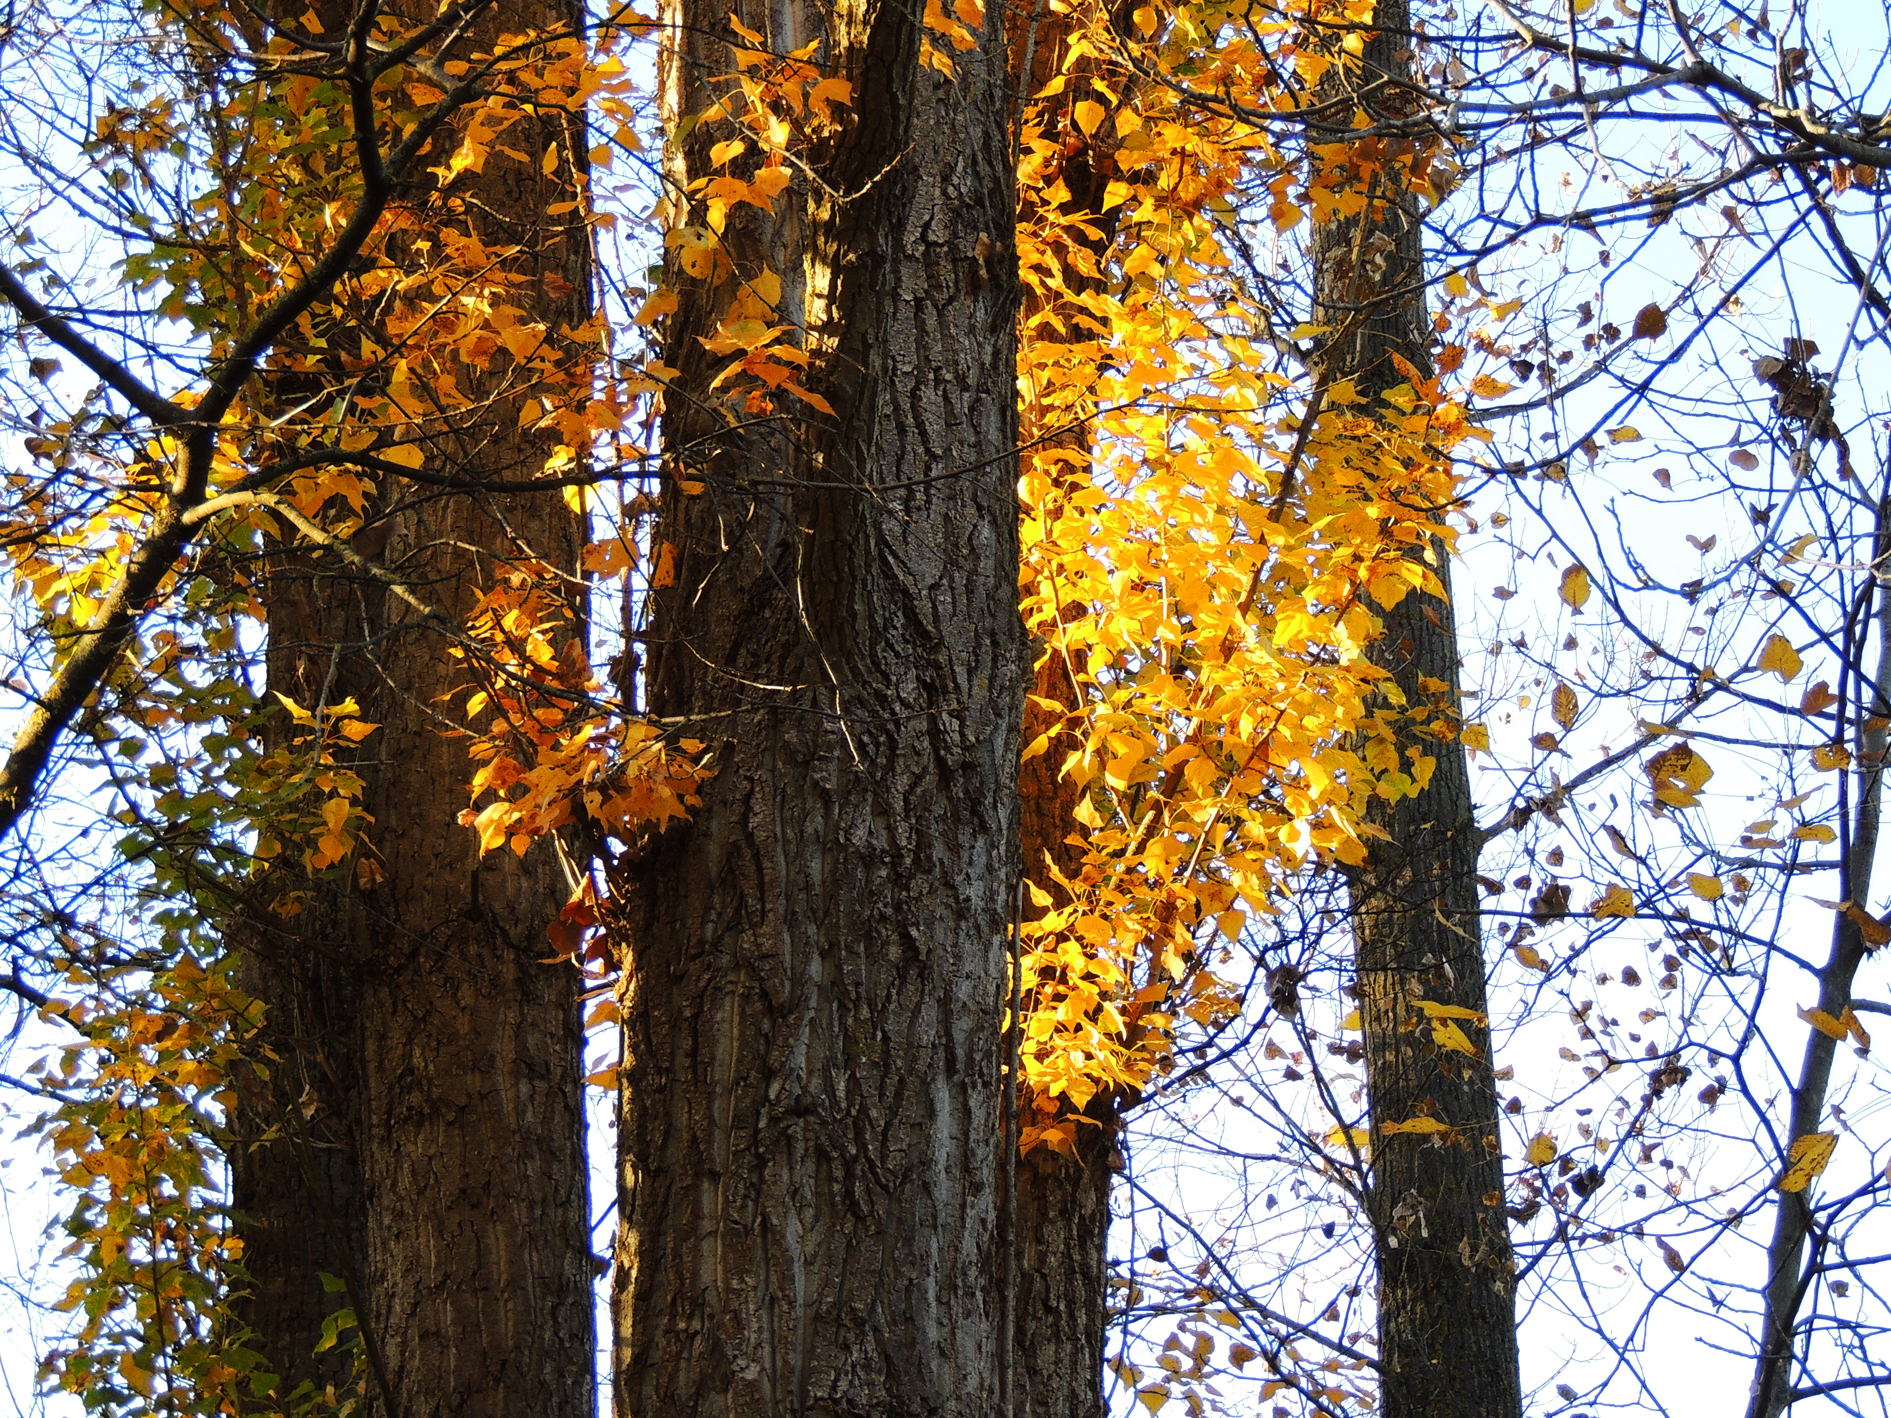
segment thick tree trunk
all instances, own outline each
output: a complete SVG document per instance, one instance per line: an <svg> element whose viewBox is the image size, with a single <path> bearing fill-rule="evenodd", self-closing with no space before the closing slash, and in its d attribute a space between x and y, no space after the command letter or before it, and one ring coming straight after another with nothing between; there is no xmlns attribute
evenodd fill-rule
<svg viewBox="0 0 1891 1418"><path fill-rule="evenodd" d="M1369 842L1367 862L1351 875L1352 917L1372 1123L1371 1216L1376 1235L1383 1414L1388 1418L1501 1418L1521 1411L1511 1254L1504 1213L1498 1106L1487 1030L1465 1023L1475 1056L1438 1046L1413 1004L1420 999L1488 1011L1475 878L1480 846L1463 746L1410 731L1401 734L1401 754L1423 751L1437 763L1427 788L1390 806L1376 798L1368 817L1390 840ZM1316 321L1334 327L1319 373L1327 379L1351 378L1368 398L1405 380L1390 359L1396 353L1421 371L1429 367L1420 221L1412 193L1381 190L1391 200L1357 220L1326 223L1314 231ZM1459 709L1458 650L1449 608L1413 593L1382 614L1384 634L1368 651L1413 706L1438 702L1419 681L1445 682L1444 708L1454 717ZM1400 97L1383 82L1409 77L1409 11L1405 0L1380 0L1361 66L1337 81L1352 86L1367 111L1390 109ZM1437 1134L1383 1134L1382 1124L1432 1115L1455 1130L1441 1146ZM1449 591L1448 559L1437 543L1412 554L1429 555Z"/></svg>
<svg viewBox="0 0 1891 1418"><path fill-rule="evenodd" d="M976 49L952 50L952 79L921 65L918 8L852 0L824 10L748 5L736 13L778 55L825 34L822 67L853 82L852 102L770 218L730 221L722 240L752 290L765 260L782 278L781 316L806 322L807 385L835 410L831 418L775 396L793 434L749 436L761 410L741 386L710 389L722 363L702 347L741 283L681 279L668 344L676 375L664 422L669 471L660 530L676 579L654 597L649 660L650 709L712 747L715 769L689 822L654 837L625 868L621 1218L615 1297L617 1412L624 1418L725 1415L978 1415L994 1412L1001 1308L996 1227L1003 954L1017 867L1017 769L1025 650L1017 611L1015 293L1004 49L993 5ZM691 0L665 83L670 120L701 111L732 61L720 41L730 10ZM706 120L671 153L672 174L703 176L726 125Z"/></svg>
<svg viewBox="0 0 1891 1418"><path fill-rule="evenodd" d="M347 765L365 781L360 804L373 820L354 856L380 869L319 881L286 864L266 879L262 895L302 907L290 917L263 910L244 928L244 984L268 1005L266 1040L279 1056L270 1084L250 1086L238 1109L232 1171L253 1291L238 1310L291 1392L302 1379L341 1383L337 1353L312 1358L327 1313L345 1303L357 1313L366 1345L368 1410L385 1418L590 1415L594 1407L594 1356L577 971L547 964L546 928L569 893L551 845L479 858L475 835L459 824L472 768L464 742L441 734L443 698L468 680L438 629L377 583L324 552L277 556L268 584L270 687L313 709L354 696L364 719L381 725ZM497 497L405 483L380 490L381 559L451 622L464 624L481 593L524 556L576 570L580 530L559 494ZM488 251L519 245L509 300L558 327L584 318L589 266L585 232L544 216L547 205L572 197L568 165L553 176L493 153L483 173L461 177L466 220ZM550 450L544 438L515 431L526 380L453 430L431 429L429 472L476 480L526 478ZM583 151L558 118L540 135L516 128L508 142ZM504 16L505 28L575 21L576 13L554 6ZM468 394L504 390L504 369L460 372ZM326 1294L317 1271L343 1278L346 1294Z"/></svg>

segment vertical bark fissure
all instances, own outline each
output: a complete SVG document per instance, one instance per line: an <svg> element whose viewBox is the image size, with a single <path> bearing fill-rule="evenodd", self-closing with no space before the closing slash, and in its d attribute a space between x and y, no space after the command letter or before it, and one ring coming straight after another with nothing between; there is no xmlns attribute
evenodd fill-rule
<svg viewBox="0 0 1891 1418"><path fill-rule="evenodd" d="M1373 1151L1368 1205L1375 1234L1383 1409L1388 1418L1453 1418L1469 1413L1499 1417L1521 1413L1511 1250L1505 1222L1498 1105L1487 1030L1468 1028L1476 1056L1441 1048L1417 1022L1416 999L1488 1011L1475 878L1480 843L1462 745L1407 731L1400 734L1400 755L1427 754L1436 765L1428 787L1391 805L1375 797L1366 819L1390 838L1368 842L1367 861L1349 875L1357 984L1365 1044ZM1320 361L1321 383L1349 377L1367 399L1404 381L1391 356L1429 369L1421 223L1414 195L1382 187L1394 170L1385 162L1379 182L1386 201L1355 219L1323 222L1313 232L1315 320L1336 330ZM1448 608L1414 593L1382 613L1383 635L1367 652L1414 706L1437 701L1419 681L1444 682L1445 707L1454 716L1460 705L1457 643ZM1392 84L1410 82L1410 18L1406 0L1381 0L1358 70L1328 83L1351 85L1367 108L1398 100ZM1429 1115L1451 1126L1450 1135L1384 1134L1381 1125ZM1411 553L1426 557L1449 592L1448 556L1436 538Z"/></svg>
<svg viewBox="0 0 1891 1418"><path fill-rule="evenodd" d="M671 10L675 48L664 58L666 123L704 111L735 63L722 37L734 15L778 54L823 34L816 62L854 87L835 129L817 136L777 213L733 212L719 235L733 275L674 279L680 302L666 333L666 361L678 370L665 411L666 482L658 530L676 579L653 594L647 663L650 711L708 745L714 769L689 820L638 845L620 864L623 1041L618 1263L614 1286L616 1408L624 1418L755 1413L989 1415L995 1408L1000 1313L997 1207L1003 959L1016 873L1016 782L1024 649L1017 614L1015 320L1007 88L996 5L975 50L938 46L956 65L950 79L921 64L917 10L874 3L798 8L692 0ZM781 277L780 309L805 311L806 385L836 411L830 419L778 392L768 424L739 380L711 389L724 364L700 343L765 267ZM734 125L706 119L670 148L668 170L684 191Z"/></svg>

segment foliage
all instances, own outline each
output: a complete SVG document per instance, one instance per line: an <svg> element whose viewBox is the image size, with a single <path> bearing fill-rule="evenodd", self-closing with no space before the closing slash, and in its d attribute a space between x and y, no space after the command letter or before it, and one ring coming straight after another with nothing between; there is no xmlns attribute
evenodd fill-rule
<svg viewBox="0 0 1891 1418"><path fill-rule="evenodd" d="M1039 705L1055 722L1030 745L1077 787L1081 873L1028 862L1034 913L1023 929L1025 1146L1068 1153L1094 1099L1142 1105L1147 1147L1257 1152L1289 1159L1211 1223L1134 1174L1125 1193L1161 1242L1118 1277L1124 1330L1172 1331L1114 1369L1151 1411L1172 1397L1198 1412L1255 1364L1259 1398L1326 1412L1369 1398L1371 1309L1355 1276L1369 1163L1331 887L1360 857L1367 801L1423 794L1431 763L1397 734L1461 735L1488 767L1496 1032L1514 1120L1508 1198L1528 1294L1636 1276L1635 1325L1674 1289L1720 1313L1731 1286L1702 1261L1771 1207L1792 1289L1748 1280L1743 1353L1800 1324L1800 1384L1884 1377L1841 1275L1846 1228L1882 1191L1881 1144L1855 1135L1825 1079L1843 1042L1870 1048L1852 983L1887 929L1868 895L1885 728L1882 489L1869 485L1869 381L1839 389L1882 328L1821 327L1783 308L1742 316L1755 273L1789 242L1815 241L1880 318L1883 128L1818 47L1728 7L1713 25L1620 4L1438 18L1414 40L1426 85L1389 97L1359 65L1371 4L1152 4L1056 11L1057 54L1019 109L1023 613L1065 688ZM855 113L855 80L741 29L718 105L684 122L716 136L716 174L622 214L589 185L643 149L632 45L670 42L628 12L579 34L504 35L482 52L450 25L371 11L353 60L314 12L283 29L217 5L147 10L106 103L68 148L89 175L55 220L53 182L8 217L24 259L0 283L31 352L15 401L31 470L12 473L0 528L31 633L35 700L5 781L9 829L82 744L111 777L132 869L214 915L264 881L256 865L285 852L316 876L371 885L377 867L354 762L374 741L355 704L266 697L254 672L259 580L271 558L300 557L400 596L466 671L441 720L469 743L467 824L490 851L552 835L613 865L693 804L704 748L636 711L641 598L673 576L673 550L650 542L651 498L607 491L647 476L662 399L701 398L731 427L832 417L804 376L821 349L782 307L783 271L736 269L723 244L730 225L808 201L808 156ZM85 967L60 943L38 957L80 993L56 1010L82 1037L39 1077L72 1211L78 1329L48 1374L111 1412L255 1410L266 1364L219 1316L242 1272L213 1189L219 1101L259 1019L206 937ZM1435 358L1379 398L1312 376L1321 348L1353 332L1307 324L1306 218L1418 203L1431 231ZM497 155L574 178L573 230L655 222L671 273L719 292L718 373L700 396L636 346L676 308L672 291L615 271L616 320L487 224L454 183ZM522 544L469 606L442 605L378 533L395 487L446 495L566 494L593 519L578 569ZM1425 703L1390 705L1363 648L1407 595L1490 641L1475 715L1438 683ZM78 212L118 229L120 294L151 317L94 340L48 233ZM1793 889L1829 876L1834 953L1820 965L1781 936ZM497 485L460 473L496 417L529 426L542 454ZM1448 607L1418 547L1484 568L1496 544L1526 576ZM551 939L603 970L610 901L587 879ZM925 10L927 61L947 79L983 17L972 3ZM1549 209L1550 161L1593 151L1618 191ZM1623 137L1655 93L1676 106L1710 156ZM1255 1187L1307 1209L1291 1246L1252 1246ZM1682 576L1650 539L1682 524L1700 564ZM573 297L566 323L528 318L526 289ZM1681 361L1699 347L1722 405L1707 406ZM610 585L623 607L592 628L581 593ZM1065 180L1081 162L1106 176L1092 211ZM1771 980L1798 968L1797 1016L1770 1001ZM1619 1344L1616 1312L1579 1312L1604 1347ZM670 495L700 496L699 469L673 467ZM1669 459L1631 494L1615 471ZM620 637L608 670L587 642Z"/></svg>

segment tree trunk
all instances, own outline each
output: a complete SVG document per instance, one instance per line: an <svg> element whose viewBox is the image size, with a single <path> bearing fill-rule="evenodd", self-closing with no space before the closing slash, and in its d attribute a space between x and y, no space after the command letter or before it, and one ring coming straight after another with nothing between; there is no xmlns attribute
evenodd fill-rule
<svg viewBox="0 0 1891 1418"><path fill-rule="evenodd" d="M1120 1123L1115 1095L1099 1094L1085 1112L1095 1126L1079 1123L1074 1159L1042 1146L1012 1164L1016 1187L1014 1274L1016 1278L1012 1410L1017 1418L1103 1418L1103 1364L1107 1319L1107 1255L1113 1158ZM1082 870L1084 850L1070 842L1078 793L1058 771L1067 750L1054 746L1021 766L1021 833L1026 875L1052 894L1054 910L1064 895L1042 868L1047 855L1065 877L1074 880ZM1054 650L1038 668L1031 695L1075 708L1075 690L1060 656ZM1037 702L1027 703L1023 733L1026 744L1056 726L1063 715Z"/></svg>
<svg viewBox="0 0 1891 1418"><path fill-rule="evenodd" d="M314 1359L326 1314L345 1302L359 1317L366 1353L368 1410L385 1418L588 1415L594 1410L594 1355L577 970L547 964L546 929L569 893L551 844L479 858L476 836L458 823L472 769L464 741L441 734L445 696L469 682L440 632L399 597L325 551L273 556L267 586L269 686L313 710L355 697L363 719L381 724L345 765L365 781L360 803L372 819L341 880L313 878L291 863L264 877L263 908L243 929L244 985L268 1005L266 1040L279 1057L269 1084L248 1086L237 1111L232 1172L252 1290L238 1312L291 1391L303 1380L341 1383L344 1348ZM453 625L466 623L480 594L525 557L576 570L580 530L558 493L495 496L403 482L384 486L373 512L385 546L375 554ZM551 175L493 152L483 172L458 178L465 223L489 252L518 245L506 299L556 328L583 320L590 282L587 234L543 214L574 194L567 164ZM515 431L529 379L508 388L504 365L458 372L464 392L493 399L452 430L430 429L429 470L473 480L524 479L550 452L545 437ZM558 118L513 129L510 144L583 152ZM575 10L547 5L502 17L506 29L576 22ZM346 1294L326 1294L317 1271L343 1279ZM269 899L301 908L291 916L268 911Z"/></svg>
<svg viewBox="0 0 1891 1418"><path fill-rule="evenodd" d="M1076 1155L1069 1159L1046 1147L1009 1163L1016 1194L1013 1264L1012 1412L1018 1418L1103 1418L1103 1363L1108 1314L1107 1245L1121 1098L1104 1093L1091 1100L1076 1134ZM1043 137L1061 145L1065 156L1047 181L1020 195L1028 214L1055 220L1057 240L1089 257L1087 262L1058 261L1065 292L1076 298L1101 288L1103 280L1084 269L1104 270L1122 208L1103 209L1114 168L1114 124L1105 122L1086 135L1070 116L1078 98L1108 98L1108 91L1087 89L1082 81L1100 68L1093 58L1068 62L1069 42L1097 21L1083 9L1018 4L1007 10L1007 36L1017 104L1024 107L1060 73L1067 78L1062 92L1036 102ZM1049 911L1068 903L1045 864L1072 881L1081 876L1086 853L1073 812L1082 794L1060 771L1070 745L1054 739L1049 749L1021 765L1021 842L1025 876L1053 898ZM1091 452L1090 404L1038 406L1027 399L1021 414L1021 439L1059 485L1074 493L1089 480L1064 454ZM1058 646L1050 644L1036 670L1024 716L1023 741L1028 745L1084 706ZM1094 340L1078 302L1051 291L1026 288L1020 324L1042 348ZM1028 1009L1032 982L1026 977L1024 998ZM1080 219L1094 235L1069 224Z"/></svg>
<svg viewBox="0 0 1891 1418"><path fill-rule="evenodd" d="M1359 1002L1366 1050L1372 1157L1369 1203L1376 1240L1383 1413L1389 1418L1500 1418L1521 1413L1512 1259L1504 1213L1498 1105L1487 1030L1464 1022L1475 1056L1442 1047L1417 1022L1417 999L1488 1011L1475 876L1480 846L1463 747L1406 729L1399 734L1402 755L1423 751L1437 763L1427 788L1390 806L1376 797L1366 817L1391 840L1369 842L1366 862L1350 876ZM1429 368L1421 225L1413 194L1379 189L1389 200L1355 220L1324 223L1314 230L1315 321L1335 327L1318 371L1323 380L1351 379L1367 399L1406 380L1390 359L1396 353L1421 371ZM1455 719L1460 706L1457 643L1448 608L1413 593L1382 614L1384 635L1368 649L1372 662L1391 674L1409 706L1438 703ZM1339 78L1370 113L1395 106L1399 97L1385 82L1409 82L1409 11L1405 0L1380 0L1361 66ZM1432 1115L1455 1130L1443 1146L1434 1134L1384 1134L1382 1125ZM1447 554L1436 540L1412 554L1428 556L1449 591ZM1427 694L1419 681L1429 678L1450 687L1441 697Z"/></svg>
<svg viewBox="0 0 1891 1418"><path fill-rule="evenodd" d="M1794 1358L1800 1319L1813 1278L1805 1274L1805 1253L1813 1228L1813 1188L1779 1193L1768 1253L1759 1351L1746 1418L1778 1418L1793 1402ZM1869 711L1860 710L1853 748L1859 768L1855 781L1857 797L1840 896L1861 903L1869 902L1882 825L1886 751L1891 739L1884 726L1891 711L1891 598L1880 584L1877 590L1876 670L1870 677L1861 672L1866 658L1859 652L1851 683L1872 688ZM1786 1142L1820 1132L1825 1123L1828 1088L1840 1041L1818 1029L1810 1029L1791 1099ZM1869 950L1857 919L1844 912L1835 917L1827 962L1818 973L1819 997L1815 1007L1837 1020L1850 1008L1853 984ZM1874 538L1874 565L1891 555L1891 500L1881 496Z"/></svg>
<svg viewBox="0 0 1891 1418"><path fill-rule="evenodd" d="M850 103L771 215L731 217L721 241L742 280L675 279L681 302L668 331L667 471L659 533L676 579L653 597L648 675L651 712L710 745L715 770L688 822L653 837L621 868L624 1044L615 1370L621 1418L725 1415L978 1415L994 1412L1001 1308L996 1227L1003 956L1017 867L1017 776L1025 649L1017 610L1015 319L1007 86L997 6L972 50L931 39L957 68L950 80L923 65L917 8L851 0L828 9L750 5L732 11L778 55L826 35L822 69L853 81ZM806 383L835 413L713 379L723 363L701 345L741 290L757 291L764 261L782 278L776 317L805 324ZM667 120L701 112L734 62L721 41L731 9L695 0L669 18L685 27L666 68ZM707 119L671 150L672 176L702 177L732 125Z"/></svg>

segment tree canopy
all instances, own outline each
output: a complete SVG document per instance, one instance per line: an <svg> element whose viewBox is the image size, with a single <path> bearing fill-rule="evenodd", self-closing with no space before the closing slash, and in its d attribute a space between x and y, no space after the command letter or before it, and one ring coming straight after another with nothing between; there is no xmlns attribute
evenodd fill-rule
<svg viewBox="0 0 1891 1418"><path fill-rule="evenodd" d="M690 1186L733 1171L715 1136L755 1151L758 1207L813 1215L855 1132L926 1139L959 1199L901 1242L1006 1314L987 1399L1024 1411L1436 1412L1397 1387L1415 1352L1462 1386L1428 1305L1460 1278L1515 1304L1529 1411L1687 1410L1706 1365L1750 1416L1885 1403L1880 1203L1891 1180L1871 1022L1891 1009L1874 953L1891 935L1875 874L1891 697L1887 368L1886 19L1870 5L1289 2L755 7L717 1L515 17L487 6L23 6L2 39L6 333L10 754L0 776L16 1108L52 1161L64 1238L41 1382L112 1414L392 1410L374 1307L334 1275L322 1376L257 1328L225 1158L305 1146L324 1098L267 1088L287 1026L243 961L386 890L407 806L386 765L441 743L442 849L552 886L533 956L584 999L589 1084L619 1091L618 1411L723 1379L667 1347L694 1319L657 1267L706 1244ZM1114 1224L1026 1278L1017 1219L1071 1213L1070 1176L1113 1198ZM1018 1304L1067 1295L1106 1372L1061 1374ZM770 1032L796 977L751 967L779 939L848 1027ZM860 1044L862 1021L898 1014L924 1043L908 1061ZM750 1020L757 1053L709 1048L701 1019ZM971 1120L973 1138L901 1110L907 1089ZM831 1127L844 1075L889 1104ZM1432 1289L1401 1300L1392 1272L1424 1254ZM778 1319L726 1317L741 1352ZM736 1102L731 1076L794 1080ZM252 1089L274 1121L239 1126Z"/></svg>

